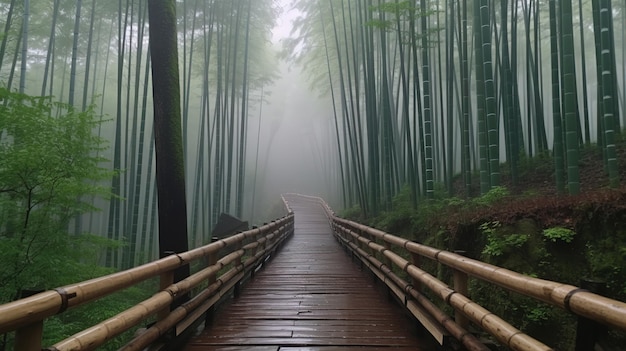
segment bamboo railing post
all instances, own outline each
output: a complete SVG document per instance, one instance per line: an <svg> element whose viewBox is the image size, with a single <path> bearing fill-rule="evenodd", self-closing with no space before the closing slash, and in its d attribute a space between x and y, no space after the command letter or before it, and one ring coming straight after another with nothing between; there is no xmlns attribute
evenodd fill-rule
<svg viewBox="0 0 626 351"><path fill-rule="evenodd" d="M23 327L16 330L14 347L15 345L15 350L34 351L38 351L42 350L43 322L42 320Z"/></svg>
<svg viewBox="0 0 626 351"><path fill-rule="evenodd" d="M349 250L350 258L351 262L355 261L354 260L355 255L354 248L349 244L353 244L359 247L361 247L360 246L357 239L348 231L350 230L350 231L354 230L354 234L360 235L360 231L358 230L353 229L348 229L345 225L346 224L342 224L341 228L342 234L346 239L346 245Z"/></svg>
<svg viewBox="0 0 626 351"><path fill-rule="evenodd" d="M382 257L385 265L390 269L392 269L392 263L390 258L385 256ZM387 242L384 242L384 246L386 250L391 250L392 246L391 243Z"/></svg>
<svg viewBox="0 0 626 351"><path fill-rule="evenodd" d="M468 275L465 273L455 269L453 269L453 287L455 291L469 298ZM456 323L463 328L467 329L469 325L469 320L460 312L455 310L455 319ZM465 251L460 251L458 250L454 252L460 255L465 254Z"/></svg>
<svg viewBox="0 0 626 351"><path fill-rule="evenodd" d="M240 296L241 288L241 280L238 280L235 284L233 293L235 298L239 297ZM242 264L242 260L240 255L233 263L233 266L236 267ZM240 250L243 246L244 243L241 241L236 244L236 248L232 251L235 251Z"/></svg>
<svg viewBox="0 0 626 351"><path fill-rule="evenodd" d="M607 327L590 319L580 316L578 316L576 335L575 351L594 350L597 341L606 335L607 331ZM606 284L602 281L586 279L582 279L580 282L580 288L595 293L602 294L606 288Z"/></svg>
<svg viewBox="0 0 626 351"><path fill-rule="evenodd" d="M264 253L264 257L267 257L267 253L268 247L270 247L271 246L269 242L270 241L266 239L263 243L263 245L262 249ZM264 258L261 263L261 268L265 266L266 260L265 258ZM261 231L260 235L261 237L265 237L265 233ZM267 225L267 223L264 223L263 226Z"/></svg>
<svg viewBox="0 0 626 351"><path fill-rule="evenodd" d="M211 306L207 311L205 317L205 327L209 325L213 324L214 317L215 313L215 307ZM207 256L208 263L208 267L212 266L216 264L218 260L218 252L212 252ZM212 273L209 277L207 282L209 287L216 282L217 273Z"/></svg>
<svg viewBox="0 0 626 351"><path fill-rule="evenodd" d="M272 238L272 239L267 241L267 247L271 248L270 252L267 253L268 257L267 262L271 261L274 257L274 253L277 248L273 247L276 240L276 238ZM262 234L266 236L280 228L276 227L274 219L270 222L271 226L267 233Z"/></svg>
<svg viewBox="0 0 626 351"><path fill-rule="evenodd" d="M453 269L453 287L456 292L461 294L468 297L468 275L462 272ZM455 321L461 328L467 329L469 325L469 320L461 313L457 310L455 310Z"/></svg>
<svg viewBox="0 0 626 351"><path fill-rule="evenodd" d="M258 264L258 266L252 268L250 272L252 278L256 277L255 276L255 273L257 268L260 268L263 263L263 260L259 260L261 261ZM251 250L251 256L255 256L259 249L259 247L260 245L257 245ZM255 240L257 241L257 244L259 243L258 239L259 240L261 236L260 234L257 234L254 239ZM256 230L257 229L256 225L251 228L254 230Z"/></svg>
<svg viewBox="0 0 626 351"><path fill-rule="evenodd" d="M165 289L174 283L174 270L170 271L168 271L161 274L160 277L159 290L161 291ZM170 311L170 306L168 306L157 313L157 320L160 320L159 321L164 319L169 315Z"/></svg>
<svg viewBox="0 0 626 351"><path fill-rule="evenodd" d="M421 258L422 257L418 254L413 252L410 252L411 258L411 262L415 267L420 268ZM422 290L422 285L419 281L418 279L412 278L412 284L415 289L419 292L423 291Z"/></svg>

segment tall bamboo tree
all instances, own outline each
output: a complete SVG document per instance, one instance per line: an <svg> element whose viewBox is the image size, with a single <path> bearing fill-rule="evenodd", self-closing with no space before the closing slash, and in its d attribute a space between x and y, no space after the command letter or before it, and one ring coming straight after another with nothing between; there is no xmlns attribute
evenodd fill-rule
<svg viewBox="0 0 626 351"><path fill-rule="evenodd" d="M560 22L561 26L560 37L560 41L562 45L560 52L560 58L562 70L562 98L565 127L566 160L567 168L567 176L568 190L570 194L574 195L580 193L579 154L579 140L578 136L579 130L578 106L574 48L572 16L572 7L571 0L560 0Z"/></svg>
<svg viewBox="0 0 626 351"><path fill-rule="evenodd" d="M606 165L607 170L611 187L617 187L619 182L619 173L615 141L616 127L617 126L615 113L617 104L615 85L616 70L614 57L615 55L613 43L612 16L611 0L600 0L599 8L600 14L600 46L601 50L600 65L602 69L602 83L603 111L603 116L599 116L603 119Z"/></svg>
<svg viewBox="0 0 626 351"><path fill-rule="evenodd" d="M561 194L565 192L565 172L563 148L563 139L561 107L561 95L559 67L559 60L556 6L556 0L550 0L549 5L550 31L551 57L552 113L553 121L553 156L555 164L555 178L557 193Z"/></svg>

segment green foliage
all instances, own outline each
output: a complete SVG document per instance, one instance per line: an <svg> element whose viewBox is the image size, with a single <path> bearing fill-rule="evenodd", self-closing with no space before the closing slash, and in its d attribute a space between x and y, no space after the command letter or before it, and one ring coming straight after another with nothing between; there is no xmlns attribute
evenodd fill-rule
<svg viewBox="0 0 626 351"><path fill-rule="evenodd" d="M575 336L575 318L567 312L528 297L515 293L509 292L495 285L477 280L471 280L470 285L470 293L474 301L483 306L493 313L504 318L508 322L517 327L523 332L559 350L570 350Z"/></svg>
<svg viewBox="0 0 626 351"><path fill-rule="evenodd" d="M363 213L361 208L358 204L346 209L345 209L340 212L340 217L352 220L357 220L362 218Z"/></svg>
<svg viewBox="0 0 626 351"><path fill-rule="evenodd" d="M405 12L412 11L416 11L414 4L410 1L402 1L398 3L389 2L383 3L377 6L371 6L369 11L378 11L390 13ZM424 14L427 15L429 14Z"/></svg>
<svg viewBox="0 0 626 351"><path fill-rule="evenodd" d="M525 315L526 319L533 323L542 323L549 320L550 314L550 309L547 305L534 303L532 306L524 306L526 313Z"/></svg>
<svg viewBox="0 0 626 351"><path fill-rule="evenodd" d="M0 109L0 125L3 129L0 141L0 222L0 267L0 303L16 299L22 289L48 289L103 273L98 266L99 254L102 248L115 246L115 242L84 233L68 234L69 221L77 214L94 210L92 206L80 199L95 195L108 196L108 190L96 184L110 176L110 172L99 166L103 159L93 156L102 149L102 141L91 133L98 124L92 109L80 113L65 105L50 102L49 98L38 98L16 93L0 88L0 99L4 103ZM64 111L59 117L51 117L52 112L58 109Z"/></svg>
<svg viewBox="0 0 626 351"><path fill-rule="evenodd" d="M542 172L542 173L549 172L553 171L554 156L547 150L545 151L538 152L532 157L530 157L524 153L520 153L519 166L519 170L521 174L533 173Z"/></svg>
<svg viewBox="0 0 626 351"><path fill-rule="evenodd" d="M529 235L521 234L500 234L497 229L501 226L500 222L496 221L492 222L488 222L484 223L479 227L486 236L487 238L487 243L481 253L491 256L500 256L511 251L513 249L522 247L529 239Z"/></svg>
<svg viewBox="0 0 626 351"><path fill-rule="evenodd" d="M366 22L366 25L374 28L381 29L390 29L390 28L394 23L390 21L385 21L377 19L373 19L371 20Z"/></svg>
<svg viewBox="0 0 626 351"><path fill-rule="evenodd" d="M543 230L543 237L553 242L557 242L561 241L567 243L571 243L573 240L576 233L575 231L566 228L560 227L554 227Z"/></svg>
<svg viewBox="0 0 626 351"><path fill-rule="evenodd" d="M410 233L412 229L412 223L414 218L415 212L411 198L411 193L410 188L405 186L401 190L392 200L392 209L381 213L373 220L372 225L377 228L396 234L403 233Z"/></svg>
<svg viewBox="0 0 626 351"><path fill-rule="evenodd" d="M606 238L592 243L588 243L586 249L586 257L589 262L591 270L591 275L600 279L606 282L608 290L618 298L622 300L626 299L626 270L626 238L622 235L618 235L612 238Z"/></svg>
<svg viewBox="0 0 626 351"><path fill-rule="evenodd" d="M490 206L504 199L510 195L509 191L506 187L502 186L494 186L487 192L479 197L472 200L475 204L486 206Z"/></svg>

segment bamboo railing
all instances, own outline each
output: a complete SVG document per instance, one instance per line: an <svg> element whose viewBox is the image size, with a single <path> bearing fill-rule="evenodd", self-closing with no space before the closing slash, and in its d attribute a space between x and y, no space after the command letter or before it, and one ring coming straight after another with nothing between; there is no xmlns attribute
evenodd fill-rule
<svg viewBox="0 0 626 351"><path fill-rule="evenodd" d="M608 298L571 285L535 278L453 253L419 244L358 223L337 217L329 206L321 198L307 197L319 202L326 212L337 239L381 279L435 337L437 333L437 326L428 326L429 321L433 320L470 350L484 349L468 336L467 328L470 322L491 335L505 346L513 350L551 350L551 348L521 331L504 320L468 298L468 278L475 278L565 310L577 315L621 331L626 331L626 303ZM434 261L451 269L453 273L452 287L436 278L419 267L424 258ZM422 288L426 288L455 310L454 320L436 307L421 294ZM413 281L407 282L394 273L394 269L406 273ZM410 262L397 253L402 253L406 257L411 257ZM427 316L419 316L426 311Z"/></svg>
<svg viewBox="0 0 626 351"><path fill-rule="evenodd" d="M249 230L183 253L176 254L124 271L44 292L0 306L0 334L15 331L15 350L40 351L43 326L45 319L77 306L93 302L110 294L138 284L150 278L160 277L161 289L148 299L104 321L55 344L46 350L92 350L118 335L136 326L150 317L157 316L157 322L124 346L122 350L142 350L170 330L179 335L200 318L225 295L238 286L247 275L251 274L270 257L284 240L293 233L294 217L289 205L283 198L288 214L284 217L255 229ZM173 284L173 273L177 268L203 259L208 262L205 268L183 280ZM176 299L187 294L194 288L207 283L209 285L187 301L170 311L170 307Z"/></svg>

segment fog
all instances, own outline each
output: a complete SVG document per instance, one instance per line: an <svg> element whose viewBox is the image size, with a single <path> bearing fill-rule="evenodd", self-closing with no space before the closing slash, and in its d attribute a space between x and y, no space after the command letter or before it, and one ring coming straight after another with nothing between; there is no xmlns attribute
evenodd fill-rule
<svg viewBox="0 0 626 351"><path fill-rule="evenodd" d="M263 208L279 199L280 193L293 192L321 196L333 201L337 200L333 195L339 188L330 170L335 169L336 158L334 149L336 144L333 138L333 118L331 100L319 97L309 89L306 79L297 65L291 65L281 61L280 77L270 89L271 93L262 107L259 149L259 172L257 182L257 204ZM251 114L248 143L248 168L253 169L253 158L256 152L257 132L259 125L259 117Z"/></svg>

